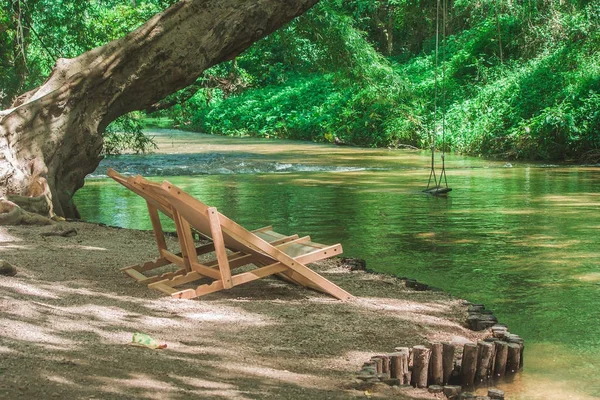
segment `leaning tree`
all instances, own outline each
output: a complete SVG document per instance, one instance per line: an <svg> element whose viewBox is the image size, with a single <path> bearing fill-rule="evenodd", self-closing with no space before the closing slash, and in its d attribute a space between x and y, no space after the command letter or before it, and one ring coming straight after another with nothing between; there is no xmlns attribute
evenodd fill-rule
<svg viewBox="0 0 600 400"><path fill-rule="evenodd" d="M320 0L182 0L149 20L139 28L124 37L70 59L59 59L44 84L18 97L9 109L0 111L0 196L19 203L42 204L47 206L39 208L63 217L78 217L73 200L74 193L83 186L85 176L95 170L101 158L102 134L109 123L125 113L145 109L168 95L193 83L208 68L221 62L232 59L252 44L315 5Z"/></svg>

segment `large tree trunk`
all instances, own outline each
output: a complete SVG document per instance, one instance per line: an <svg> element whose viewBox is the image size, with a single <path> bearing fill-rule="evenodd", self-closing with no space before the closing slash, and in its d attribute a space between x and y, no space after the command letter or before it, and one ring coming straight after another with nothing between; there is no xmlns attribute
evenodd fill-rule
<svg viewBox="0 0 600 400"><path fill-rule="evenodd" d="M103 131L110 122L127 112L144 109L168 95L193 83L204 70L223 61L232 59L252 44L312 7L319 0L183 0L151 19L141 27L125 37L85 53L74 59L59 59L45 84L19 97L11 108L0 112L0 195L43 196L49 200L56 214L67 217L77 217L78 213L72 201L75 191L83 186L85 176L96 168L100 160Z"/></svg>

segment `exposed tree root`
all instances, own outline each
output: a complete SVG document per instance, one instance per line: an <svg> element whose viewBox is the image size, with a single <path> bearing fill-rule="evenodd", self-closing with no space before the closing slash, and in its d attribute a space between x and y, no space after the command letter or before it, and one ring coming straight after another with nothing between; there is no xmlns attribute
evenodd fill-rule
<svg viewBox="0 0 600 400"><path fill-rule="evenodd" d="M46 232L40 233L40 236L52 236L71 237L77 235L77 230L73 228L69 228L71 229L66 229L61 231L51 232Z"/></svg>
<svg viewBox="0 0 600 400"><path fill-rule="evenodd" d="M4 260L0 260L0 275L9 276L15 276L17 273L17 269L12 265L6 261Z"/></svg>
<svg viewBox="0 0 600 400"><path fill-rule="evenodd" d="M13 202L5 199L0 199L0 225L51 225L56 223L51 219L38 214L26 211Z"/></svg>

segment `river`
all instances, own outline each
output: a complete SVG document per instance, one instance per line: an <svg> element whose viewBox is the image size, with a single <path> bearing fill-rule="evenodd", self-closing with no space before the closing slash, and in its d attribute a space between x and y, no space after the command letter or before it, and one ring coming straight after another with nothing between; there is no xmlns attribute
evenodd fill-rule
<svg viewBox="0 0 600 400"><path fill-rule="evenodd" d="M356 148L277 140L217 137L171 130L151 131L160 147L156 154L108 157L74 198L84 219L129 228L150 229L144 201L105 177L106 168L169 180L250 229L272 224L278 231L310 235L320 243L342 243L345 255L365 259L369 268L394 275L412 277L465 299L486 305L510 330L526 339L525 368L512 382L499 385L512 400L600 398L600 269L598 259L600 244L600 168L596 166L566 166L484 160L454 155L447 155L448 181L453 190L447 198L422 194L429 172L430 154L418 151Z"/></svg>

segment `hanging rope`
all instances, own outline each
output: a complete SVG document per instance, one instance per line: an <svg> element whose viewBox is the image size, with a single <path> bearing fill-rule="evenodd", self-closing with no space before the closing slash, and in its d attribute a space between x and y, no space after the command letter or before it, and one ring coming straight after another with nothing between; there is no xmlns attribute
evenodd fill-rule
<svg viewBox="0 0 600 400"><path fill-rule="evenodd" d="M440 41L440 10L442 15L442 59L446 59L446 31L447 9L447 0L437 0L436 15L435 69L434 74L434 127L431 132L430 136L431 148L431 169L427 187L425 191L431 194L445 194L452 190L448 186L445 165L446 143L445 137L446 125L446 90L445 85L446 65L442 64L441 86L442 116L441 126L442 134L442 152L441 156L442 164L442 169L438 178L435 168L435 159L436 141L437 123L439 119L438 115L439 79L439 63ZM441 188L443 179L445 187ZM434 185L432 187L432 177Z"/></svg>

